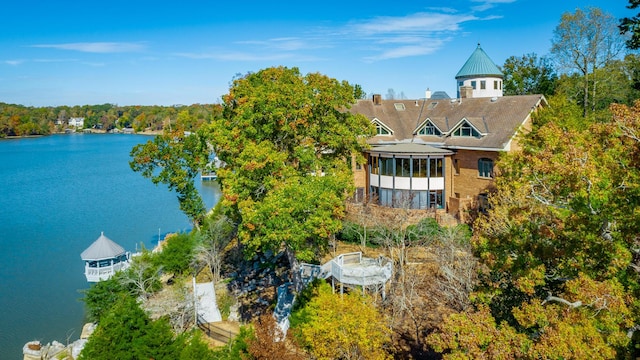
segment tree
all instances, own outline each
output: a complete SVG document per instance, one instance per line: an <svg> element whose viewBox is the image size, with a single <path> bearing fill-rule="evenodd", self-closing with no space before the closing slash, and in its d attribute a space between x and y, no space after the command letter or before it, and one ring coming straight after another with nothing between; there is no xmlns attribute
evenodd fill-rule
<svg viewBox="0 0 640 360"><path fill-rule="evenodd" d="M354 90L351 85L316 73L301 75L298 69L278 67L266 69L235 79L228 94L223 97L224 105L223 117L214 120L209 129L208 141L214 146L215 153L225 165L216 171L223 193L223 203L232 210L232 219L238 223L238 235L249 254L268 249L278 250L283 244L296 253L299 258L308 260L326 247L327 240L340 228L340 221L344 213L344 201L353 188L351 170L344 160L354 154L360 154L366 145L363 135L371 134L370 122L362 116L351 114L345 110L354 102Z"/></svg>
<svg viewBox="0 0 640 360"><path fill-rule="evenodd" d="M166 238L161 251L157 253L154 259L155 263L165 272L180 275L188 271L191 267L195 255L196 241L196 237L195 233L179 233Z"/></svg>
<svg viewBox="0 0 640 360"><path fill-rule="evenodd" d="M161 269L154 256L150 251L143 249L141 255L134 257L129 268L122 272L118 278L122 285L129 291L132 296L141 297L146 300L152 293L157 291L161 288L160 275Z"/></svg>
<svg viewBox="0 0 640 360"><path fill-rule="evenodd" d="M359 84L355 84L354 87L354 97L356 100L361 99L365 99L367 95L366 93Z"/></svg>
<svg viewBox="0 0 640 360"><path fill-rule="evenodd" d="M164 320L151 321L133 298L129 297L121 297L116 302L113 307L101 320L96 329L89 339L80 355L78 360L124 359L154 359L158 360L165 359L178 359L182 345L173 341L173 335L169 326Z"/></svg>
<svg viewBox="0 0 640 360"><path fill-rule="evenodd" d="M498 164L501 171L496 180L496 192L490 196L491 207L487 215L479 217L474 226L473 248L485 267L474 295L478 311L463 312L445 321L440 334L432 338L434 346L447 338L446 351L459 354L470 346L455 342L465 337L460 329L471 330L482 322L497 324L499 332L516 333L527 336L512 348L511 356L525 358L612 358L630 356L639 339L634 333L640 320L638 314L640 279L637 265L639 261L638 220L640 165L639 159L640 103L632 108L621 105L611 105L612 116L607 122L591 121L581 117L574 105L559 102L553 97L550 106L535 117L533 130L524 138L522 150L502 157ZM464 338L479 349L488 349L482 344L486 339L477 336ZM491 314L486 314L483 306L487 306Z"/></svg>
<svg viewBox="0 0 640 360"><path fill-rule="evenodd" d="M234 238L236 233L236 226L223 212L220 202L214 209L212 214L206 218L200 233L199 243L196 246L197 261L207 266L210 270L213 281L216 282L220 280L221 276L224 250Z"/></svg>
<svg viewBox="0 0 640 360"><path fill-rule="evenodd" d="M624 47L624 40L619 34L616 20L609 14L603 12L598 8L590 7L586 12L578 8L575 13L563 13L560 23L554 30L551 53L558 64L568 73L577 72L583 77L583 98L582 102L583 108L583 116L587 116L588 111L595 109L595 99L599 91L598 84L599 80L596 76L596 70L601 68L620 54Z"/></svg>
<svg viewBox="0 0 640 360"><path fill-rule="evenodd" d="M209 150L204 138L197 134L186 134L184 128L178 127L171 131L167 131L144 144L136 145L131 152L132 160L129 164L134 171L139 172L145 177L150 179L155 184L162 183L168 185L169 189L177 192L180 208L198 229L205 213L205 206L195 186L194 181L200 170L205 167L209 160Z"/></svg>
<svg viewBox="0 0 640 360"><path fill-rule="evenodd" d="M627 48L635 50L640 48L640 31L638 31L640 23L640 13L630 18L626 17L622 19L621 18L619 27L621 34L630 34L630 37L626 40L626 44ZM629 5L626 7L630 9L637 9L640 5L640 0L629 0Z"/></svg>
<svg viewBox="0 0 640 360"><path fill-rule="evenodd" d="M92 284L90 288L83 291L84 296L81 300L86 304L87 310L87 316L89 321L95 322L99 322L103 315L109 311L120 297L127 294L127 290L116 276L109 279Z"/></svg>
<svg viewBox="0 0 640 360"><path fill-rule="evenodd" d="M286 360L302 360L307 358L303 352L297 350L283 334L272 314L263 314L253 322L254 332L253 336L247 340L248 348L249 353L254 360L269 360L273 359Z"/></svg>
<svg viewBox="0 0 640 360"><path fill-rule="evenodd" d="M524 55L520 58L513 56L509 57L505 62L502 69L504 76L504 95L522 95L535 94L552 95L555 91L555 84L557 80L557 76L549 60L544 57L539 57L534 53Z"/></svg>
<svg viewBox="0 0 640 360"><path fill-rule="evenodd" d="M313 296L293 317L297 318L292 320L292 330L296 332L299 338L313 356L318 359L386 359L390 358L384 347L388 341L390 333L384 319L372 304L370 298L364 297L357 291L342 295L333 294L331 287L325 283L321 283L315 289Z"/></svg>

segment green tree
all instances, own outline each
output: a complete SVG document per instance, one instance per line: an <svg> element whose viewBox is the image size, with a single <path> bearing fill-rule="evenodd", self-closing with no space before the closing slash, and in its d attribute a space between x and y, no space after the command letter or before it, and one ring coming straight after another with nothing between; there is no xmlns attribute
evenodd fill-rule
<svg viewBox="0 0 640 360"><path fill-rule="evenodd" d="M171 132L167 131L144 144L137 145L132 149L130 165L133 170L140 173L145 177L150 179L155 184L162 183L168 185L170 190L177 192L180 209L192 222L197 229L205 215L205 206L195 186L195 179L201 169L208 163L209 155L209 150L204 138L197 134L186 135L183 128L178 127Z"/></svg>
<svg viewBox="0 0 640 360"><path fill-rule="evenodd" d="M602 68L610 61L618 57L624 48L624 40L619 33L616 20L609 13L604 13L601 9L591 7L585 11L578 9L573 13L564 13L559 24L554 31L551 52L555 60L565 72L570 74L576 72L582 76L582 96L583 116L587 116L588 112L595 109L595 100L599 92L596 70Z"/></svg>
<svg viewBox="0 0 640 360"><path fill-rule="evenodd" d="M163 244L162 251L157 254L154 260L164 272L180 275L189 271L195 257L196 237L196 233L178 233L165 239L165 243Z"/></svg>
<svg viewBox="0 0 640 360"><path fill-rule="evenodd" d="M128 292L116 275L114 276L109 279L92 284L90 288L83 291L84 296L81 300L86 304L88 321L99 322L103 315L109 311L120 297L125 296Z"/></svg>
<svg viewBox="0 0 640 360"><path fill-rule="evenodd" d="M278 67L266 69L235 79L228 94L223 97L224 103L223 117L213 121L208 138L218 156L226 165L216 171L222 188L224 204L233 210L233 218L237 221L239 238L246 246L248 254L267 249L279 249L283 244L295 252L299 258L309 260L317 252L326 248L328 239L340 228L340 221L344 213L344 199L353 190L352 173L345 160L354 153L360 154L366 145L364 135L371 134L371 127L366 118L345 111L354 101L354 91L352 85L315 73L301 75L298 69Z"/></svg>
<svg viewBox="0 0 640 360"><path fill-rule="evenodd" d="M626 34L630 35L626 42L627 48L635 50L640 48L640 13L632 17L626 17L620 20L619 28L622 34ZM640 5L640 0L629 0L629 5L626 6L630 9L637 9Z"/></svg>
<svg viewBox="0 0 640 360"><path fill-rule="evenodd" d="M552 95L555 91L557 76L549 60L544 57L539 57L534 53L530 53L518 58L514 56L509 57L505 62L502 68L504 75L504 95L517 95L542 94L547 96Z"/></svg>
<svg viewBox="0 0 640 360"><path fill-rule="evenodd" d="M103 316L96 329L89 339L80 355L78 360L125 359L137 360L142 359L171 360L179 358L182 345L174 341L170 327L165 320L152 321L139 306L135 299L125 296L118 299L111 310Z"/></svg>

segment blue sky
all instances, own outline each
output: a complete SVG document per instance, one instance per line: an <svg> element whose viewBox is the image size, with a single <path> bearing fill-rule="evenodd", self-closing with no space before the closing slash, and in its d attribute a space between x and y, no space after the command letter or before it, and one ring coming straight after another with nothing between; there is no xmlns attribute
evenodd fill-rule
<svg viewBox="0 0 640 360"><path fill-rule="evenodd" d="M0 24L0 102L36 106L78 105L112 103L120 105L164 105L220 102L220 97L228 91L230 81L237 75L273 66L298 67L304 73L317 72L361 86L368 94L379 93L385 95L390 90L411 99L424 97L425 89L446 91L451 97L455 95L455 75L479 43L496 64L501 66L508 57L534 53L548 56L553 32L563 12L574 12L576 8L598 7L617 18L632 16L635 12L626 8L628 0L491 0L333 1L193 1L167 2L141 0L97 2L15 0L2 5L4 15Z"/></svg>

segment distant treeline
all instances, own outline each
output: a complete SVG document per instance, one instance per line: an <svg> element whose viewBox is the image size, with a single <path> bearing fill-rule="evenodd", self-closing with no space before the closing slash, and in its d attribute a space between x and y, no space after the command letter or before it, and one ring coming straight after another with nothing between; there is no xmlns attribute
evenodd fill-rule
<svg viewBox="0 0 640 360"><path fill-rule="evenodd" d="M200 124L210 121L212 117L221 114L221 106L216 104L197 104L186 106L181 105L169 106L120 106L113 104L47 107L28 107L20 105L0 103L0 138L12 136L44 135L62 131L68 127L68 119L73 118L84 118L84 128L100 129L108 131L117 128L133 128L136 132L148 130L161 130L174 124L180 115L180 122L184 125L186 130L195 130Z"/></svg>

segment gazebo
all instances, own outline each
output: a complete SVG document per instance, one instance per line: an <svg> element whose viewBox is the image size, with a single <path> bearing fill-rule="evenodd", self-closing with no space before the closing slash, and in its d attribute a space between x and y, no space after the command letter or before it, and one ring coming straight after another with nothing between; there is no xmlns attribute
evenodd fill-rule
<svg viewBox="0 0 640 360"><path fill-rule="evenodd" d="M124 248L107 237L106 237L102 231L100 237L95 241L85 250L81 254L82 261L85 261L85 275L88 282L96 282L109 279L116 271L128 268L130 260L130 253L124 250Z"/></svg>

